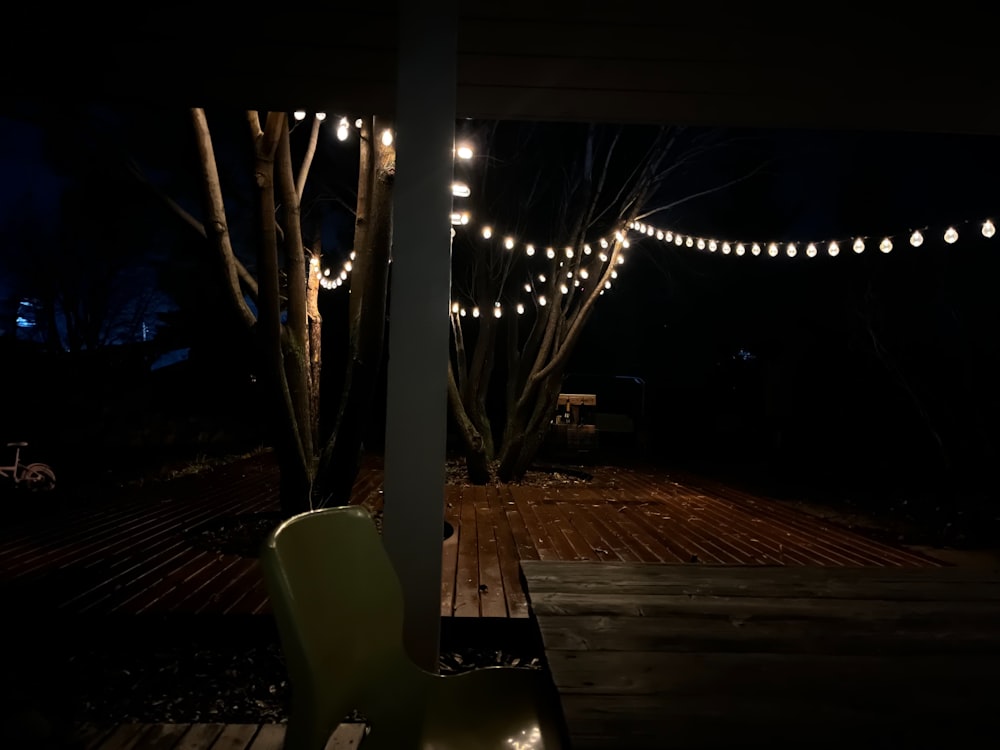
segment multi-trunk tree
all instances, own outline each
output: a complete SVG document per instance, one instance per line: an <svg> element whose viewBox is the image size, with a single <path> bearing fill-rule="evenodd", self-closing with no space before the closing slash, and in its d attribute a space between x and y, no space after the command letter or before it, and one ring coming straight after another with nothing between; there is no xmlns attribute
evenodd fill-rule
<svg viewBox="0 0 1000 750"><path fill-rule="evenodd" d="M552 424L567 366L599 298L613 288L629 248L628 225L656 210L650 203L660 195L665 181L710 146L671 128L627 128L594 124L548 126L515 124L493 126L487 137L492 146L480 179L479 212L487 214L465 225L462 211L456 212L453 295L451 315L452 355L448 372L449 407L465 447L470 482L520 480L535 459Z"/></svg>
<svg viewBox="0 0 1000 750"><path fill-rule="evenodd" d="M257 251L251 255L234 243L215 146L205 111L196 107L190 110L201 170L205 217L201 220L164 195L172 209L207 240L215 252L223 285L237 324L253 331L257 346L259 371L275 451L280 469L282 510L288 515L326 504L340 504L348 500L361 456L364 419L374 393L375 374L382 357L392 220L391 214L395 161L392 137L372 138L372 133L392 132L390 123L373 117L359 119L360 155L351 284L349 349L338 415L329 434L321 433L322 320L318 303L322 262L321 224L306 225L303 208L322 121L314 117L305 149L293 150L288 113L246 111L247 140L246 165L252 170L255 200L255 230L241 234Z"/></svg>

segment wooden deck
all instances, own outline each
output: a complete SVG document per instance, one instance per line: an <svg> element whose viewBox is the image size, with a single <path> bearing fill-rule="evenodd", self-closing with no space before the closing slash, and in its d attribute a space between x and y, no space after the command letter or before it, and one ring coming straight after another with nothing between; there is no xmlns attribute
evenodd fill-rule
<svg viewBox="0 0 1000 750"><path fill-rule="evenodd" d="M650 750L662 748L727 748L974 747L993 732L1000 691L995 677L1000 666L1000 575L992 571L957 568L841 568L806 566L694 566L674 564L523 561L529 598L544 642L545 659L559 693L565 725L574 750Z"/></svg>
<svg viewBox="0 0 1000 750"><path fill-rule="evenodd" d="M519 575L519 560L575 560L712 564L925 567L943 564L928 557L883 543L798 512L781 503L689 477L608 467L596 469L593 481L549 486L501 485L481 487L447 486L444 513L456 532L443 543L442 617L528 618L528 606ZM0 589L8 601L19 601L62 614L106 615L173 614L256 615L268 614L267 598L255 556L215 551L198 544L198 529L239 516L266 519L278 510L278 477L273 461L266 455L173 481L106 504L70 507L0 532ZM372 462L359 477L352 500L377 510L381 503L381 468Z"/></svg>
<svg viewBox="0 0 1000 750"><path fill-rule="evenodd" d="M107 728L90 724L81 727L77 736L76 750L282 750L286 728L285 724L225 724L211 723L189 724L152 724L130 723ZM350 750L359 747L364 731L364 724L342 724L327 744L325 750Z"/></svg>

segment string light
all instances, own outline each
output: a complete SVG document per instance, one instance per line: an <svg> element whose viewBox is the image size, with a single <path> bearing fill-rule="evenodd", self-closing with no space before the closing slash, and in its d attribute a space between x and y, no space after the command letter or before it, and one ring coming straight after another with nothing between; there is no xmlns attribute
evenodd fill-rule
<svg viewBox="0 0 1000 750"><path fill-rule="evenodd" d="M470 188L465 183L459 182L454 182L452 185L452 195L456 197L468 197L472 194Z"/></svg>
<svg viewBox="0 0 1000 750"><path fill-rule="evenodd" d="M892 252L893 245L892 241L887 237L880 242L879 248L881 252L886 253Z"/></svg>
<svg viewBox="0 0 1000 750"><path fill-rule="evenodd" d="M468 160L472 158L474 154L471 147L463 144L458 147L456 153L459 158L464 160Z"/></svg>
<svg viewBox="0 0 1000 750"><path fill-rule="evenodd" d="M943 238L946 243L950 244L954 244L958 239L958 232L953 227L949 227L945 232Z"/></svg>
<svg viewBox="0 0 1000 750"><path fill-rule="evenodd" d="M988 219L983 222L981 230L983 237L988 239L994 237L996 230L994 225L991 220Z"/></svg>
<svg viewBox="0 0 1000 750"><path fill-rule="evenodd" d="M492 228L489 226L484 226L481 231L484 238L488 239L492 237Z"/></svg>
<svg viewBox="0 0 1000 750"><path fill-rule="evenodd" d="M858 236L855 240L852 247L855 253L859 254L863 252L865 248L864 242L862 238Z"/></svg>

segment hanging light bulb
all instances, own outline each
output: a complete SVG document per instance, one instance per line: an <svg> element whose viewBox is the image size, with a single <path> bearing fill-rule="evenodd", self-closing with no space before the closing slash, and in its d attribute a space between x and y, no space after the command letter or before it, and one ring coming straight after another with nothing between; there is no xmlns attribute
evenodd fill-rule
<svg viewBox="0 0 1000 750"><path fill-rule="evenodd" d="M462 225L466 225L468 224L470 220L470 216L468 212L462 212L461 217L461 223Z"/></svg>
<svg viewBox="0 0 1000 750"><path fill-rule="evenodd" d="M833 241L828 244L828 255L831 257L836 257L839 253L840 249L838 243Z"/></svg>
<svg viewBox="0 0 1000 750"><path fill-rule="evenodd" d="M981 230L983 237L988 239L994 237L996 230L994 225L991 220L988 219L983 222Z"/></svg>
<svg viewBox="0 0 1000 750"><path fill-rule="evenodd" d="M655 231L653 227L649 226L647 226L645 232L647 236L653 236Z"/></svg>
<svg viewBox="0 0 1000 750"><path fill-rule="evenodd" d="M487 239L491 238L492 234L492 228L489 226L484 226L482 229L482 236Z"/></svg>
<svg viewBox="0 0 1000 750"><path fill-rule="evenodd" d="M524 313L524 306L522 303L518 303L516 307L517 314L521 315L522 314Z"/></svg>
<svg viewBox="0 0 1000 750"><path fill-rule="evenodd" d="M351 261L347 261L344 265L344 269L349 272L353 270L353 266Z"/></svg>
<svg viewBox="0 0 1000 750"><path fill-rule="evenodd" d="M465 317L467 316L467 312L466 309L462 308L460 311L460 315L461 317Z"/></svg>
<svg viewBox="0 0 1000 750"><path fill-rule="evenodd" d="M708 244L708 248L710 252L716 252L718 246L715 240L711 240Z"/></svg>
<svg viewBox="0 0 1000 750"><path fill-rule="evenodd" d="M817 256L818 252L816 245L813 243L809 243L807 246L806 253L807 257L813 258Z"/></svg>
<svg viewBox="0 0 1000 750"><path fill-rule="evenodd" d="M924 240L923 236L919 230L915 230L910 236L909 241L912 247L918 247L922 244Z"/></svg>
<svg viewBox="0 0 1000 750"><path fill-rule="evenodd" d="M778 254L778 249L776 244L772 242L768 244L767 252L770 257L776 257Z"/></svg>
<svg viewBox="0 0 1000 750"><path fill-rule="evenodd" d="M673 234L671 231L667 231L664 235L664 241L667 242L672 242L673 240Z"/></svg>
<svg viewBox="0 0 1000 750"><path fill-rule="evenodd" d="M682 246L684 241L682 236L679 234L674 236L674 241L675 245L679 247Z"/></svg>
<svg viewBox="0 0 1000 750"><path fill-rule="evenodd" d="M855 240L852 247L855 253L859 254L863 252L865 248L865 244L862 238L858 236Z"/></svg>
<svg viewBox="0 0 1000 750"><path fill-rule="evenodd" d="M572 247L566 247L565 250L565 254L566 258L572 258L574 255L574 251Z"/></svg>
<svg viewBox="0 0 1000 750"><path fill-rule="evenodd" d="M620 265L624 264L625 260L625 256L623 254L619 254L616 261L618 265Z"/></svg>
<svg viewBox="0 0 1000 750"><path fill-rule="evenodd" d="M472 309L472 313L473 317L478 318L480 315L480 311L478 307L479 306L477 306Z"/></svg>
<svg viewBox="0 0 1000 750"><path fill-rule="evenodd" d="M758 243L754 242L751 247L751 253L755 256L759 256L761 252L761 249Z"/></svg>
<svg viewBox="0 0 1000 750"><path fill-rule="evenodd" d="M796 257L797 253L797 249L794 243L788 243L786 250L786 255L790 258Z"/></svg>
<svg viewBox="0 0 1000 750"><path fill-rule="evenodd" d="M568 286L565 283L560 285L560 290L563 295L567 294L569 290Z"/></svg>
<svg viewBox="0 0 1000 750"><path fill-rule="evenodd" d="M584 254L587 255L591 255L592 251L592 247L588 244L584 244L583 249Z"/></svg>
<svg viewBox="0 0 1000 750"><path fill-rule="evenodd" d="M664 234L661 230L657 230L656 235L656 239L661 240L661 242L664 238Z"/></svg>
<svg viewBox="0 0 1000 750"><path fill-rule="evenodd" d="M544 307L547 303L546 299L544 295L539 295L538 300L537 299L539 306L540 306Z"/></svg>
<svg viewBox="0 0 1000 750"><path fill-rule="evenodd" d="M587 269L586 268L582 268L579 273L580 278L585 279L589 278L589 273Z"/></svg>
<svg viewBox="0 0 1000 750"><path fill-rule="evenodd" d="M945 242L949 244L953 244L957 241L958 237L958 232L953 227L949 227L944 234L944 238Z"/></svg>
<svg viewBox="0 0 1000 750"><path fill-rule="evenodd" d="M354 124L357 129L361 129L363 124L362 118L357 118Z"/></svg>
<svg viewBox="0 0 1000 750"><path fill-rule="evenodd" d="M525 291L530 293L532 288L531 287L530 283L526 283L524 286L524 289Z"/></svg>
<svg viewBox="0 0 1000 750"><path fill-rule="evenodd" d="M533 245L529 244L525 246L525 251L526 255L531 256L535 255L535 249Z"/></svg>
<svg viewBox="0 0 1000 750"><path fill-rule="evenodd" d="M494 317L498 319L502 316L502 311L499 305L499 303L497 303L494 309Z"/></svg>
<svg viewBox="0 0 1000 750"><path fill-rule="evenodd" d="M380 139L383 145L387 147L392 145L393 141L393 135L390 129L386 129L382 131Z"/></svg>
<svg viewBox="0 0 1000 750"><path fill-rule="evenodd" d="M336 131L336 136L339 141L344 141L348 138L349 130L342 120L341 123L338 127Z"/></svg>
<svg viewBox="0 0 1000 750"><path fill-rule="evenodd" d="M325 120L326 118L326 113L322 112L317 112L315 115L316 119L321 122Z"/></svg>
<svg viewBox="0 0 1000 750"><path fill-rule="evenodd" d="M608 258L608 254L601 252L603 253L599 253L598 257L601 262L607 262Z"/></svg>
<svg viewBox="0 0 1000 750"><path fill-rule="evenodd" d="M610 289L611 287L612 286L610 281L606 281L604 285L605 289Z"/></svg>
<svg viewBox="0 0 1000 750"><path fill-rule="evenodd" d="M549 247L546 250L546 254L547 258L552 259L555 257L555 252L553 248Z"/></svg>
<svg viewBox="0 0 1000 750"><path fill-rule="evenodd" d="M456 153L459 158L466 160L471 159L473 155L473 151L471 147L463 144L458 147Z"/></svg>
<svg viewBox="0 0 1000 750"><path fill-rule="evenodd" d="M303 110L296 110L293 114L294 119L298 121L302 121L306 116L306 112Z"/></svg>
<svg viewBox="0 0 1000 750"><path fill-rule="evenodd" d="M538 281L541 283L545 283L547 277L543 274L539 274L538 277Z"/></svg>
<svg viewBox="0 0 1000 750"><path fill-rule="evenodd" d="M886 237L880 243L879 248L881 252L886 253L892 252L893 244L890 238Z"/></svg>
<svg viewBox="0 0 1000 750"><path fill-rule="evenodd" d="M599 241L600 246L603 248L608 248L609 244L606 239L602 238Z"/></svg>
<svg viewBox="0 0 1000 750"><path fill-rule="evenodd" d="M508 236L504 240L504 245L506 249L513 249L515 243L513 238Z"/></svg>
<svg viewBox="0 0 1000 750"><path fill-rule="evenodd" d="M616 279L618 276L618 274L616 270L612 270L610 275L612 279Z"/></svg>
<svg viewBox="0 0 1000 750"><path fill-rule="evenodd" d="M451 307L451 312L455 314L457 314L458 313L460 308L459 303L455 302L454 302Z"/></svg>
<svg viewBox="0 0 1000 750"><path fill-rule="evenodd" d="M456 197L468 197L471 195L471 191L467 184L460 182L454 182L452 185L452 195Z"/></svg>
<svg viewBox="0 0 1000 750"><path fill-rule="evenodd" d="M703 250L706 248L706 244L704 240L700 238L697 241L697 247L699 250Z"/></svg>
<svg viewBox="0 0 1000 750"><path fill-rule="evenodd" d="M688 247L692 247L694 245L694 241L692 237L688 236L685 241L685 245Z"/></svg>

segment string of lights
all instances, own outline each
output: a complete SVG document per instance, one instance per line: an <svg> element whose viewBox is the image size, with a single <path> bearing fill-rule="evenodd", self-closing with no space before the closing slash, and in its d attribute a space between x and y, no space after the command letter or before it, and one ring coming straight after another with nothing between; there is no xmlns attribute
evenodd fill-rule
<svg viewBox="0 0 1000 750"><path fill-rule="evenodd" d="M726 240L684 233L642 221L634 221L613 233L623 249L630 247L628 232L680 247L729 256L760 256L768 258L815 258L820 256L837 257L844 246L856 254L862 254L872 245L885 254L892 252L898 243L905 241L913 248L919 248L932 231L928 226L909 231L906 235L894 234L875 238L865 235L855 235L847 238L818 241L760 241ZM496 233L491 223L479 226L479 232L484 240L500 240L506 252L523 252L526 257L540 256L552 261L561 253L569 261L578 253L588 257L595 251L589 242L579 247L565 246L563 250L521 241L512 234ZM990 218L948 225L940 234L942 240L951 246L967 235L966 227L975 227L983 238L990 239L996 235L996 226ZM347 282L356 256L353 250L338 272L328 268L316 271L322 288L335 290ZM579 264L577 272L567 271L567 278L557 286L561 294L568 294L571 285L578 287L596 273ZM548 303L544 294L536 293L533 282L546 283L548 277L544 273L531 277L524 285L524 293L534 296L534 302L541 307ZM467 306L458 301L452 301L451 312L461 317L479 318L483 313L477 305ZM471 228L472 220L468 211L453 211L450 217L453 228ZM596 257L603 264L609 260L609 240L605 236L592 243L598 247ZM340 117L336 132L337 138L343 142L350 136L351 122L345 117ZM461 182L453 182L452 192L455 197L466 198L471 194L468 186ZM458 145L454 154L461 159L471 159L474 153L468 145ZM507 311L498 300L493 306L493 315L500 319ZM387 129L379 135L385 145L392 145L393 133ZM617 279L617 271L612 270L600 294L611 289L611 279ZM522 300L513 304L515 314L524 314L526 307ZM307 115L299 110L293 114L298 121ZM359 130L363 122L359 119L352 124ZM624 255L618 254L618 263L624 263ZM326 116L317 112L316 117L321 120Z"/></svg>

